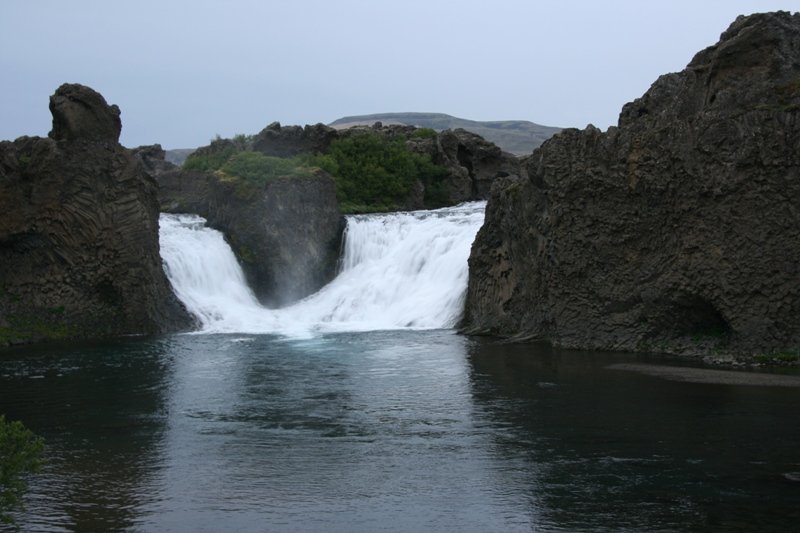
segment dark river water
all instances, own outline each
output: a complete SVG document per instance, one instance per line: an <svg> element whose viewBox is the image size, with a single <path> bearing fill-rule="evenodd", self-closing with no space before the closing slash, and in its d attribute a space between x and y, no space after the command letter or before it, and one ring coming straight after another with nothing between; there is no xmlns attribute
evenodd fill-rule
<svg viewBox="0 0 800 533"><path fill-rule="evenodd" d="M46 439L46 467L31 482L25 512L16 515L22 531L244 532L275 531L365 532L370 531L798 531L800 521L800 388L681 382L609 365L666 363L633 355L562 351L539 345L507 345L436 330L330 334L308 340L288 340L266 335L185 335L58 348L51 347L0 352L0 411L23 422Z"/></svg>

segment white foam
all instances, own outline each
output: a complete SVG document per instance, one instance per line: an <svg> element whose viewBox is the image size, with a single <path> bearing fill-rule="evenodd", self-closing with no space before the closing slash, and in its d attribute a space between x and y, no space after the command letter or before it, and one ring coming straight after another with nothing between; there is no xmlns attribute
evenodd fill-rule
<svg viewBox="0 0 800 533"><path fill-rule="evenodd" d="M247 286L240 267L221 233L206 227L202 218L195 215L161 215L161 253L167 274L177 295L202 324L202 332L276 333L295 337L330 331L362 331L409 328L418 329L453 327L461 316L467 283L467 261L471 245L482 222L485 203L479 202L438 210L348 217L341 273L333 281L317 293L289 307L270 310L261 306Z"/></svg>

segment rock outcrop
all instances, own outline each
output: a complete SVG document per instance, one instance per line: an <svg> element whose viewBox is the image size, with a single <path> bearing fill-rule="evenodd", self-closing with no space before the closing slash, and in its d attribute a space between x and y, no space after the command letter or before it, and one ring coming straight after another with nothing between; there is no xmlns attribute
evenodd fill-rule
<svg viewBox="0 0 800 533"><path fill-rule="evenodd" d="M800 15L782 12L739 17L714 45L698 53L683 72L661 76L641 98L624 106L618 124L604 133L591 126L582 131L566 130L543 144L525 162L525 176L500 179L494 186L487 208L486 221L473 246L464 328L471 332L544 339L565 347L693 353L725 352L747 354L800 350Z"/></svg>
<svg viewBox="0 0 800 533"><path fill-rule="evenodd" d="M448 185L452 198L457 201L484 200L488 198L493 181L497 178L519 174L519 160L514 156L501 150L498 146L473 133L463 129L441 131L438 137L437 150L432 156L433 161L447 167L450 175Z"/></svg>
<svg viewBox="0 0 800 533"><path fill-rule="evenodd" d="M162 148L160 144L155 144L136 147L130 150L132 154L138 158L141 162L148 174L155 177L165 172L176 170L178 167L174 164L166 160L166 151Z"/></svg>
<svg viewBox="0 0 800 533"><path fill-rule="evenodd" d="M264 185L256 185L237 179L226 179L213 173L179 170L159 174L161 208L167 212L199 214L207 219L209 226L223 232L242 266L249 284L261 302L270 307L280 307L296 301L316 291L335 276L344 221L337 204L333 179L321 170L311 177L287 177L270 180Z"/></svg>
<svg viewBox="0 0 800 533"><path fill-rule="evenodd" d="M297 126L283 126L278 122L273 122L256 135L253 141L253 150L260 152L267 156L282 157L289 157L304 153L322 153L327 151L332 141L337 138L336 130L320 123L315 125Z"/></svg>
<svg viewBox="0 0 800 533"><path fill-rule="evenodd" d="M249 149L271 156L289 157L301 154L326 153L335 140L361 134L376 134L388 139L406 138L408 149L414 152L428 155L434 163L443 167L448 171L444 181L447 192L447 202L452 205L467 201L488 199L491 183L495 178L518 173L519 162L516 156L502 151L499 147L477 135L463 129L448 130L428 136L415 136L420 128L401 124L383 124L379 122L369 126L357 126L338 130L322 124L299 126L282 126L275 121L255 136ZM403 207L407 209L424 209L422 184L418 184L411 192ZM208 148L202 148L195 153L202 154ZM213 149L221 149L221 145Z"/></svg>
<svg viewBox="0 0 800 533"><path fill-rule="evenodd" d="M121 126L118 107L107 105L102 96L88 87L65 83L49 99L54 124L48 138L26 137L0 143L0 346L56 338L95 338L119 335L157 333L190 326L189 316L174 296L162 269L158 243L158 208L156 184L118 140Z"/></svg>

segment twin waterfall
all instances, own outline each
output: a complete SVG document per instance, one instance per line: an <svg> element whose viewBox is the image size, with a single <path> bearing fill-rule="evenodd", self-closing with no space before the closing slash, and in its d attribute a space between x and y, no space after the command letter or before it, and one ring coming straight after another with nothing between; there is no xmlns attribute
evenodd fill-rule
<svg viewBox="0 0 800 533"><path fill-rule="evenodd" d="M472 243L484 219L485 202L476 202L439 210L369 215L348 216L340 272L334 280L318 292L289 307L278 309L269 309L261 306L247 285L239 264L220 232L206 227L204 218L193 215L162 215L160 222L161 254L167 275L178 297L201 322L203 332L271 333L295 337L305 337L327 332L384 330L405 328L420 329L453 327L461 316L467 284L467 261Z"/></svg>

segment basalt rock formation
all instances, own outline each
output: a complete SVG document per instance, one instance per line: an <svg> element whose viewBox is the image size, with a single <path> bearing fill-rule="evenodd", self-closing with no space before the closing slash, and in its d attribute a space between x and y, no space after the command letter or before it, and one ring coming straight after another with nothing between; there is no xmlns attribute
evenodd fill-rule
<svg viewBox="0 0 800 533"><path fill-rule="evenodd" d="M177 170L158 174L162 210L177 213L194 213L203 216L211 227L223 232L242 267L251 288L262 303L270 307L280 307L294 302L316 291L335 276L344 221L337 204L333 179L322 170L310 177L287 177L270 180L264 185L251 184L238 179L227 179L214 173Z"/></svg>
<svg viewBox="0 0 800 533"><path fill-rule="evenodd" d="M361 134L376 134L388 139L405 138L409 149L413 152L427 154L434 163L448 169L445 181L448 203L453 205L466 201L487 199L492 182L495 178L518 173L519 162L514 155L504 152L496 145L475 134L463 129L447 130L431 136L414 137L419 128L400 124L383 124L379 122L369 126L357 126L338 130L322 124L299 126L282 126L277 122L271 124L254 137L251 149L269 156L286 157L307 153L325 153L335 140ZM403 207L407 209L424 209L422 183L411 192Z"/></svg>
<svg viewBox="0 0 800 533"><path fill-rule="evenodd" d="M544 339L565 347L693 353L796 353L800 348L800 15L782 12L739 17L714 45L698 53L683 72L661 76L642 97L624 106L617 126L604 133L593 127L566 130L547 141L524 162L524 176L500 179L493 187L483 227L473 245L464 328L471 332Z"/></svg>
<svg viewBox="0 0 800 533"><path fill-rule="evenodd" d="M172 292L162 269L158 243L158 209L156 183L118 140L121 126L118 107L107 105L102 96L88 87L65 83L49 98L54 124L48 138L26 137L0 143L0 346L56 338L94 338L128 334L158 333L188 327L191 320Z"/></svg>

